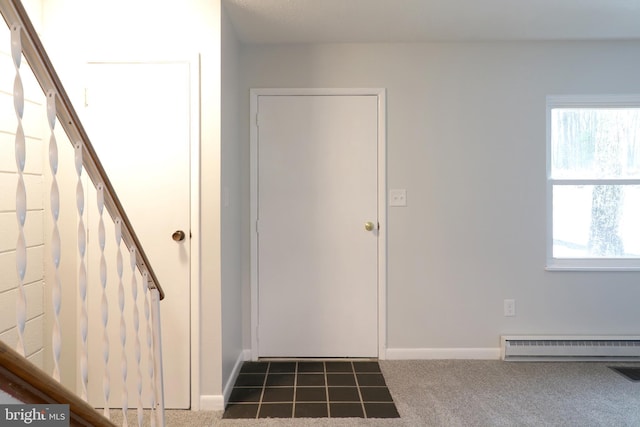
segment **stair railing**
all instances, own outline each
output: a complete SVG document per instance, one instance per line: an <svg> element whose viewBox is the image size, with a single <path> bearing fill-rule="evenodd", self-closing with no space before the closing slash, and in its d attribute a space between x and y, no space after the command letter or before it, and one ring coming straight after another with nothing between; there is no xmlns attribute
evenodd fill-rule
<svg viewBox="0 0 640 427"><path fill-rule="evenodd" d="M96 189L99 220L98 239L101 253L100 268L100 283L103 289L102 317L104 330L103 343L103 354L105 366L104 383L104 415L109 419L109 405L110 385L108 369L109 355L109 340L107 335L106 274L104 251L106 237L103 212L105 207L114 224L117 256L121 319L122 368L123 384L127 382L123 304L123 266L120 242L129 248L132 272L133 307L136 311L136 275L142 277L145 302L144 308L147 325L148 369L151 392L151 425L164 425L164 401L160 328L160 302L165 295L129 219L65 90L20 0L0 0L0 11L11 32L11 54L16 73L13 94L16 117L15 145L18 182L16 193L16 214L18 222L18 237L16 247L16 267L18 274L16 314L17 341L16 350L22 357L26 355L23 335L27 316L24 278L27 262L27 251L23 229L27 213L25 185L23 175L25 160L25 137L22 125L24 98L20 66L22 56L26 60L46 97L47 120L49 127L49 163L52 182L49 197L53 228L50 241L52 262L55 272L52 285L53 320L52 347L54 367L52 377L59 382L61 345L60 315L62 279L60 265L62 236L58 228L60 208L60 191L56 177L58 170L58 150L54 128L59 123L74 148L77 183L75 190L78 219L78 238L79 270L75 278L64 278L64 283L77 282L81 303L80 335L82 351L80 359L81 398L87 399L87 304L86 299L88 282L85 261L87 238L83 215L85 209L82 170L89 177ZM138 314L135 310L133 323L136 335L135 356L140 377L141 348L138 335ZM142 425L141 377L137 385L138 401L138 424ZM123 389L123 425L127 425L127 390ZM147 303L147 289L150 299Z"/></svg>

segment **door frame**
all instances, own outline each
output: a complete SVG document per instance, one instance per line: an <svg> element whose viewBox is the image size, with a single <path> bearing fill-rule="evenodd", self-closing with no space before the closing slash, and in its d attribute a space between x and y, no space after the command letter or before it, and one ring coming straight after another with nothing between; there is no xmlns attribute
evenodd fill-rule
<svg viewBox="0 0 640 427"><path fill-rule="evenodd" d="M107 54L85 58L84 62L85 66L91 64L137 64L154 63L158 64L177 63L187 64L189 68L190 121L189 126L190 135L189 146L189 166L190 206L189 226L190 234L189 300L190 320L189 324L190 378L190 393L189 398L190 410L199 410L201 398L200 361L201 334L200 325L200 309L201 279L200 272L201 248L200 225L200 171L201 146L200 119L201 112L200 103L201 96L200 83L200 54L196 52L186 53L178 52L159 55L135 54L129 54L125 53ZM80 354L81 348L78 342L76 353ZM167 295L167 302L172 297ZM78 315L81 307L77 306ZM162 319L162 308L159 315ZM86 81L81 87L86 87ZM77 384L80 388L80 378Z"/></svg>
<svg viewBox="0 0 640 427"><path fill-rule="evenodd" d="M378 299L378 359L386 359L386 315L387 275L386 210L387 202L386 179L386 90L382 88L251 88L250 93L250 220L251 252L250 280L251 294L251 360L258 360L259 349L258 334L258 239L257 230L258 208L258 102L259 96L354 96L361 95L377 97L378 126L377 157L378 176L377 185L378 206L377 211L379 224L377 270L378 281L377 285Z"/></svg>

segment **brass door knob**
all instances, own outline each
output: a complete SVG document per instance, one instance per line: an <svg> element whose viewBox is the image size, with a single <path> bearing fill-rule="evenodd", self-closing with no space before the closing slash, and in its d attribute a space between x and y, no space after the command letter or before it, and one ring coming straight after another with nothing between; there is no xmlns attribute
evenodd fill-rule
<svg viewBox="0 0 640 427"><path fill-rule="evenodd" d="M364 226L365 230L368 231L372 231L374 228L374 223L372 222L366 222Z"/></svg>
<svg viewBox="0 0 640 427"><path fill-rule="evenodd" d="M172 239L177 242L180 242L184 240L186 236L185 232L181 230L176 230L172 235Z"/></svg>

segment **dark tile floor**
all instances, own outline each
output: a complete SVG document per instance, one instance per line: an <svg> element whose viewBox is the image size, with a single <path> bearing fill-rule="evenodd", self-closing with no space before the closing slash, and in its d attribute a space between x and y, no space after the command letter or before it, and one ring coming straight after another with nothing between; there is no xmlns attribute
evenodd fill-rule
<svg viewBox="0 0 640 427"><path fill-rule="evenodd" d="M635 382L640 381L640 368L636 367L609 367L613 370L621 374L628 379Z"/></svg>
<svg viewBox="0 0 640 427"><path fill-rule="evenodd" d="M398 418L399 415L378 364L374 361L261 361L257 362L245 362L238 376L225 411L222 418L319 418L323 417L336 418L352 417L369 418Z"/></svg>

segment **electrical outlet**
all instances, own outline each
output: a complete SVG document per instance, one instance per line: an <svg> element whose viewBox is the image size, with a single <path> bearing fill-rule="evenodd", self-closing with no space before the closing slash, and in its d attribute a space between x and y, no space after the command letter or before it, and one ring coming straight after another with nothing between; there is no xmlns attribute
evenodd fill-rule
<svg viewBox="0 0 640 427"><path fill-rule="evenodd" d="M504 316L508 317L512 317L516 315L515 312L515 300L513 299L505 299L504 302Z"/></svg>
<svg viewBox="0 0 640 427"><path fill-rule="evenodd" d="M389 206L403 207L407 205L407 193L406 189L390 189L389 192Z"/></svg>

